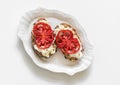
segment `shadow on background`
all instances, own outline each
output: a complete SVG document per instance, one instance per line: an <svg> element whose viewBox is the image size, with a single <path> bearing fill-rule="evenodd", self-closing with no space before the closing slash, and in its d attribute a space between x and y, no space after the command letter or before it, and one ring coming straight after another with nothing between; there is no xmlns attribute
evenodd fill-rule
<svg viewBox="0 0 120 85"><path fill-rule="evenodd" d="M25 51L22 43L21 40L18 39L17 44L17 49L20 51L21 55L22 56L24 61L27 66L32 72L36 77L41 78L39 77L44 78L42 79L50 82L55 82L53 83L58 82L63 82L64 84L62 85L74 85L74 83L81 82L81 83L85 81L88 77L90 73L90 68L82 72L78 73L74 74L76 75L70 76L69 75L62 73L55 73L41 68L34 64L34 63L27 53Z"/></svg>

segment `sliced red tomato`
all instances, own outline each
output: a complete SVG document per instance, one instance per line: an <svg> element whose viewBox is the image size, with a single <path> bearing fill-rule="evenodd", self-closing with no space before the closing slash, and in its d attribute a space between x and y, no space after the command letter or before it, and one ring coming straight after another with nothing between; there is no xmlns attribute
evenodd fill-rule
<svg viewBox="0 0 120 85"><path fill-rule="evenodd" d="M50 47L50 46L52 43L54 39L54 35L52 30L50 26L48 24L41 22L40 22L36 24L35 25L33 29L33 33L35 36L35 40L36 38L35 42L38 47L38 48L43 49Z"/></svg>
<svg viewBox="0 0 120 85"><path fill-rule="evenodd" d="M58 32L57 37L61 39L69 39L73 37L73 34L71 30L62 30Z"/></svg>
<svg viewBox="0 0 120 85"><path fill-rule="evenodd" d="M72 38L73 37L73 33L69 30L62 30L60 31L59 31L56 37L56 43L59 48L61 48L65 46L66 42L66 40Z"/></svg>
<svg viewBox="0 0 120 85"><path fill-rule="evenodd" d="M63 48L61 50L66 53L71 54L73 54L79 51L80 47L80 45L78 41L79 40L75 38L71 38L71 39L65 41L67 42Z"/></svg>
<svg viewBox="0 0 120 85"><path fill-rule="evenodd" d="M73 38L73 34L71 30L63 30L59 31L56 37L56 43L59 48L64 52L68 54L73 54L79 51L80 47L80 46L79 42L77 38Z"/></svg>
<svg viewBox="0 0 120 85"><path fill-rule="evenodd" d="M65 46L66 42L66 41L56 37L56 43L59 48L63 48Z"/></svg>
<svg viewBox="0 0 120 85"><path fill-rule="evenodd" d="M44 30L52 30L50 26L51 25L46 24L48 23L41 22L39 22L35 24L33 28L33 32L35 36L39 36Z"/></svg>

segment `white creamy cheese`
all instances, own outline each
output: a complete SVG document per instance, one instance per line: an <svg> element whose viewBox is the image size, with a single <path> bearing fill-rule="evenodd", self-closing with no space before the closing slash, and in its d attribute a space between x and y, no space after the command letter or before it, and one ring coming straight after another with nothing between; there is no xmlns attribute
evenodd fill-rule
<svg viewBox="0 0 120 85"><path fill-rule="evenodd" d="M56 36L57 34L60 30L67 30L67 29L72 31L73 33L73 37L78 39L79 42L81 46L79 51L73 54L69 54L70 57L74 57L78 58L78 59L82 57L83 55L81 51L82 51L82 44L79 39L75 32L74 33L73 28L67 27L66 28L62 25L58 25L58 29L57 27L54 32L55 32Z"/></svg>
<svg viewBox="0 0 120 85"><path fill-rule="evenodd" d="M45 20L40 20L40 22L49 23Z"/></svg>
<svg viewBox="0 0 120 85"><path fill-rule="evenodd" d="M79 52L73 54L69 54L70 57L75 57L79 59L83 56L83 55L81 51L77 51Z"/></svg>
<svg viewBox="0 0 120 85"><path fill-rule="evenodd" d="M56 51L56 46L52 45L48 48L44 49L40 49L36 46L38 45L34 45L34 47L37 51L42 53L43 56L50 57L50 54L54 54Z"/></svg>
<svg viewBox="0 0 120 85"><path fill-rule="evenodd" d="M40 22L43 22L48 24L47 20L43 20L45 19L41 20L43 19L38 20L40 19L36 20L34 24L36 24Z"/></svg>

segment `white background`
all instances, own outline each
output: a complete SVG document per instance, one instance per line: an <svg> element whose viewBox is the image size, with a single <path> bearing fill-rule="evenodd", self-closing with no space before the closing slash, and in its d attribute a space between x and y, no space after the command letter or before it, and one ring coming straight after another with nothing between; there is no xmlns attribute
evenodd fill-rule
<svg viewBox="0 0 120 85"><path fill-rule="evenodd" d="M120 32L120 4L119 0L0 0L0 85L120 85ZM94 59L89 69L81 73L78 73L73 76L72 77L65 74L58 74L44 70L36 66L29 57L24 50L23 46L20 40L18 39L17 34L17 27L19 23L19 21L22 15L26 12L33 9L38 8L38 7L42 7L50 9L56 9L72 15L77 18L79 22L84 28L87 34L90 41L93 42L95 50L94 53Z"/></svg>

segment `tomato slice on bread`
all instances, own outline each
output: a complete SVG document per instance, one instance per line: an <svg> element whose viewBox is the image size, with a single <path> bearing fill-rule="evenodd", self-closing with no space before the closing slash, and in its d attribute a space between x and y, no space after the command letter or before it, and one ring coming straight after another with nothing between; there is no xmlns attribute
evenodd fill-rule
<svg viewBox="0 0 120 85"><path fill-rule="evenodd" d="M72 39L66 40L66 44L65 45L62 49L62 51L68 54L73 54L79 51L80 47L80 45L78 41L78 39L74 38L70 38Z"/></svg>
<svg viewBox="0 0 120 85"><path fill-rule="evenodd" d="M59 48L65 47L63 46L66 44L66 40L67 40L73 37L73 33L69 30L63 30L59 31L56 37L56 42Z"/></svg>
<svg viewBox="0 0 120 85"><path fill-rule="evenodd" d="M80 47L80 44L77 38L73 38L73 34L71 30L60 30L57 35L56 38L56 43L59 48L64 52L68 54L73 54L79 51Z"/></svg>
<svg viewBox="0 0 120 85"><path fill-rule="evenodd" d="M50 47L54 39L54 35L50 25L46 24L48 23L41 22L39 22L35 24L33 28L33 33L35 37L35 42L38 48L43 49Z"/></svg>
<svg viewBox="0 0 120 85"><path fill-rule="evenodd" d="M73 37L73 35L72 31L68 30L62 30L58 32L57 37L61 39L69 39Z"/></svg>

